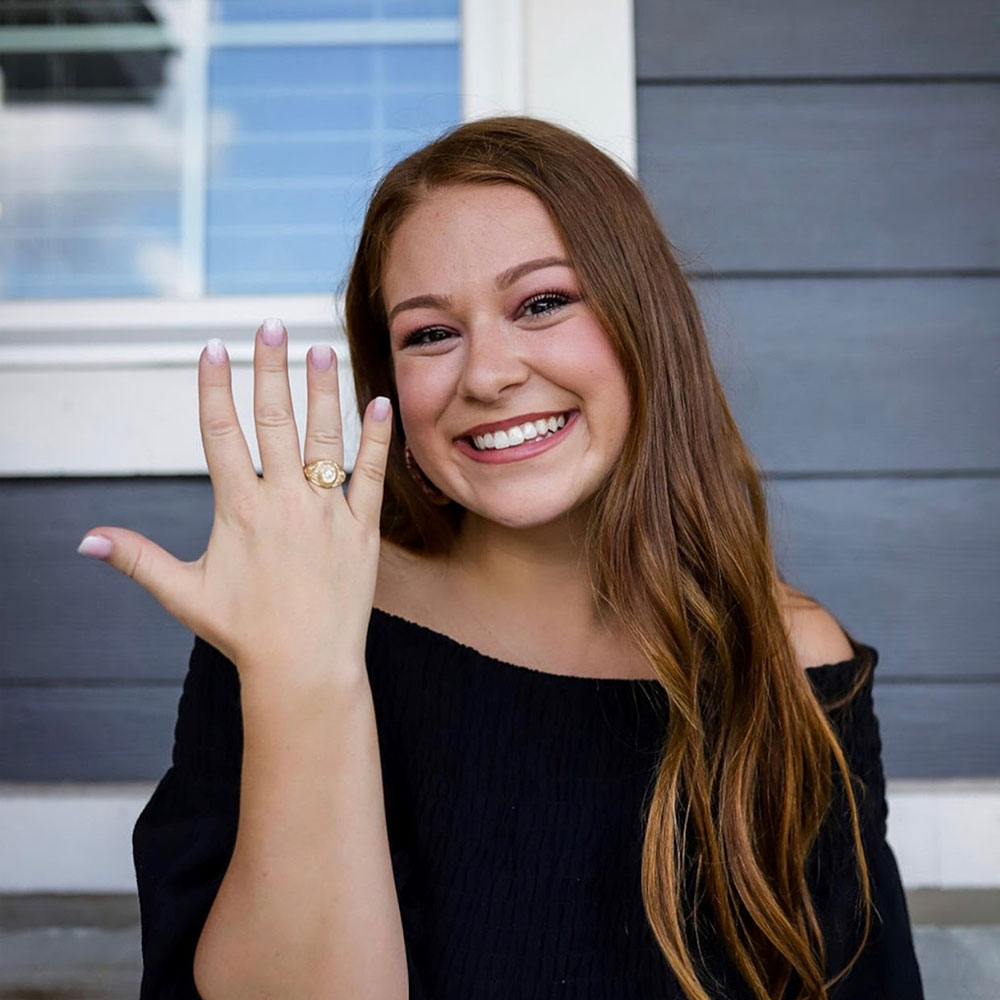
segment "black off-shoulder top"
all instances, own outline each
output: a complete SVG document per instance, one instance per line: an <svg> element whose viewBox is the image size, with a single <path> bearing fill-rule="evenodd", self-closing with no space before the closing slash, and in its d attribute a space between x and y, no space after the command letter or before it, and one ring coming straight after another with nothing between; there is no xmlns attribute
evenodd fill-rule
<svg viewBox="0 0 1000 1000"><path fill-rule="evenodd" d="M683 993L653 939L643 912L640 885L643 806L668 723L667 698L653 680L597 679L546 673L489 657L442 634L375 609L368 632L367 665L377 722L389 840L405 935L411 1000L682 1000ZM196 998L192 968L196 943L228 864L236 835L242 744L239 682L234 665L217 650L196 637L179 707L172 763L135 825L133 843L142 920L143 1000ZM923 1000L903 887L894 856L885 839L887 805L870 669L863 684L846 703L827 711L863 789L860 807L876 912L872 934L855 968L830 991L832 1000ZM830 974L843 968L861 940L857 882L846 815L836 797L806 874L826 937ZM853 641L854 658L808 670L808 677L824 706L837 704L878 656L875 649ZM751 997L717 940L702 940L703 980L714 998L738 1000Z"/></svg>

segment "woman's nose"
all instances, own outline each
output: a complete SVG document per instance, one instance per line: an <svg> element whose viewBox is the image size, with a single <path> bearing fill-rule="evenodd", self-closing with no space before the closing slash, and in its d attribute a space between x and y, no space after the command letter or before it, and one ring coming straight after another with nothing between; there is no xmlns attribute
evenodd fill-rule
<svg viewBox="0 0 1000 1000"><path fill-rule="evenodd" d="M494 324L466 330L465 362L462 369L459 392L467 398L488 402L496 400L508 389L523 383L529 375L529 368L523 356L516 338Z"/></svg>

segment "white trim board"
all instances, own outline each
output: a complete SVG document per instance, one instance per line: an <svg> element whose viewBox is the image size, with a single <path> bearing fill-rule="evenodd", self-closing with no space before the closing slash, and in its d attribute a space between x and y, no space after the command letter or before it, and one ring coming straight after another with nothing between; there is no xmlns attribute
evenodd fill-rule
<svg viewBox="0 0 1000 1000"><path fill-rule="evenodd" d="M167 475L207 474L198 418L198 359L205 341L145 341L134 343L19 344L0 347L0 476ZM342 410L344 414L345 468L352 469L361 432L348 353L340 331L299 324L295 338L289 323L289 378L300 441L304 439L306 419L305 353L313 342L329 342L337 352ZM249 333L225 342L230 355L234 404L257 471L261 469L253 418L253 325Z"/></svg>
<svg viewBox="0 0 1000 1000"><path fill-rule="evenodd" d="M959 780L906 780L887 783L889 810L887 839L895 851L906 888L1000 888L1000 779L964 779Z"/></svg>
<svg viewBox="0 0 1000 1000"><path fill-rule="evenodd" d="M298 295L215 296L198 300L154 298L22 300L0 301L0 352L6 352L11 348L70 343L117 342L141 345L149 340L167 339L188 340L212 336L246 336L249 340L262 320L271 316L282 318L293 335L305 329L340 330L343 301L329 294ZM5 353L0 353L0 364L5 363Z"/></svg>
<svg viewBox="0 0 1000 1000"><path fill-rule="evenodd" d="M634 176L637 166L636 86L633 0L462 0L462 72L463 118L471 119L494 114L527 114L551 120L577 131L609 153Z"/></svg>
<svg viewBox="0 0 1000 1000"><path fill-rule="evenodd" d="M183 300L124 300L3 303L0 308L4 336L0 342L0 476L178 475L207 474L198 421L197 368L199 355L208 337L222 337L230 354L237 411L258 472L260 465L252 413L252 370L254 331L266 316L279 316L288 327L290 380L300 439L304 436L306 407L305 354L312 343L328 343L336 349L345 422L346 466L352 468L360 432L347 345L339 319L342 303L328 295L287 297L251 296L213 298L193 304Z"/></svg>
<svg viewBox="0 0 1000 1000"><path fill-rule="evenodd" d="M0 893L100 893L131 892L135 888L130 835L135 821L153 789L153 784L56 784L52 785L0 784ZM890 781L888 791L890 814L888 840L896 855L906 889L1000 888L1000 779L966 781Z"/></svg>

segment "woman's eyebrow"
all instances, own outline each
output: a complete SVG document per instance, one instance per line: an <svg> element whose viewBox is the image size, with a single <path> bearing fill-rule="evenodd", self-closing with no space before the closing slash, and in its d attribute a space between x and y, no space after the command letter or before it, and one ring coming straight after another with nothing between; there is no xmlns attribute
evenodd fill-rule
<svg viewBox="0 0 1000 1000"><path fill-rule="evenodd" d="M424 294L402 300L393 307L388 314L386 324L390 324L395 315L404 310L418 308L448 308L451 303L451 297L444 295Z"/></svg>
<svg viewBox="0 0 1000 1000"><path fill-rule="evenodd" d="M502 291L508 288L526 274L539 269L556 266L572 267L568 259L560 257L550 256L522 262L498 274L494 279L496 288ZM409 309L420 308L448 308L451 304L451 299L448 295L424 294L401 300L388 312L387 326L399 312Z"/></svg>
<svg viewBox="0 0 1000 1000"><path fill-rule="evenodd" d="M495 285L500 290L504 290L509 287L521 277L526 274L538 269L555 266L571 267L570 261L562 257L549 256L530 260L514 266L500 273L495 279Z"/></svg>

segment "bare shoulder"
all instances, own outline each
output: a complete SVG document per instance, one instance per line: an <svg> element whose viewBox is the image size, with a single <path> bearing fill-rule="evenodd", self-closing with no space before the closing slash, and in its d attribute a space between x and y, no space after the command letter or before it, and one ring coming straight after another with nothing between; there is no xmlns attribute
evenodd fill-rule
<svg viewBox="0 0 1000 1000"><path fill-rule="evenodd" d="M786 585L783 588L782 610L790 640L802 669L841 662L853 658L855 651L844 630L837 620L823 605L799 591Z"/></svg>

